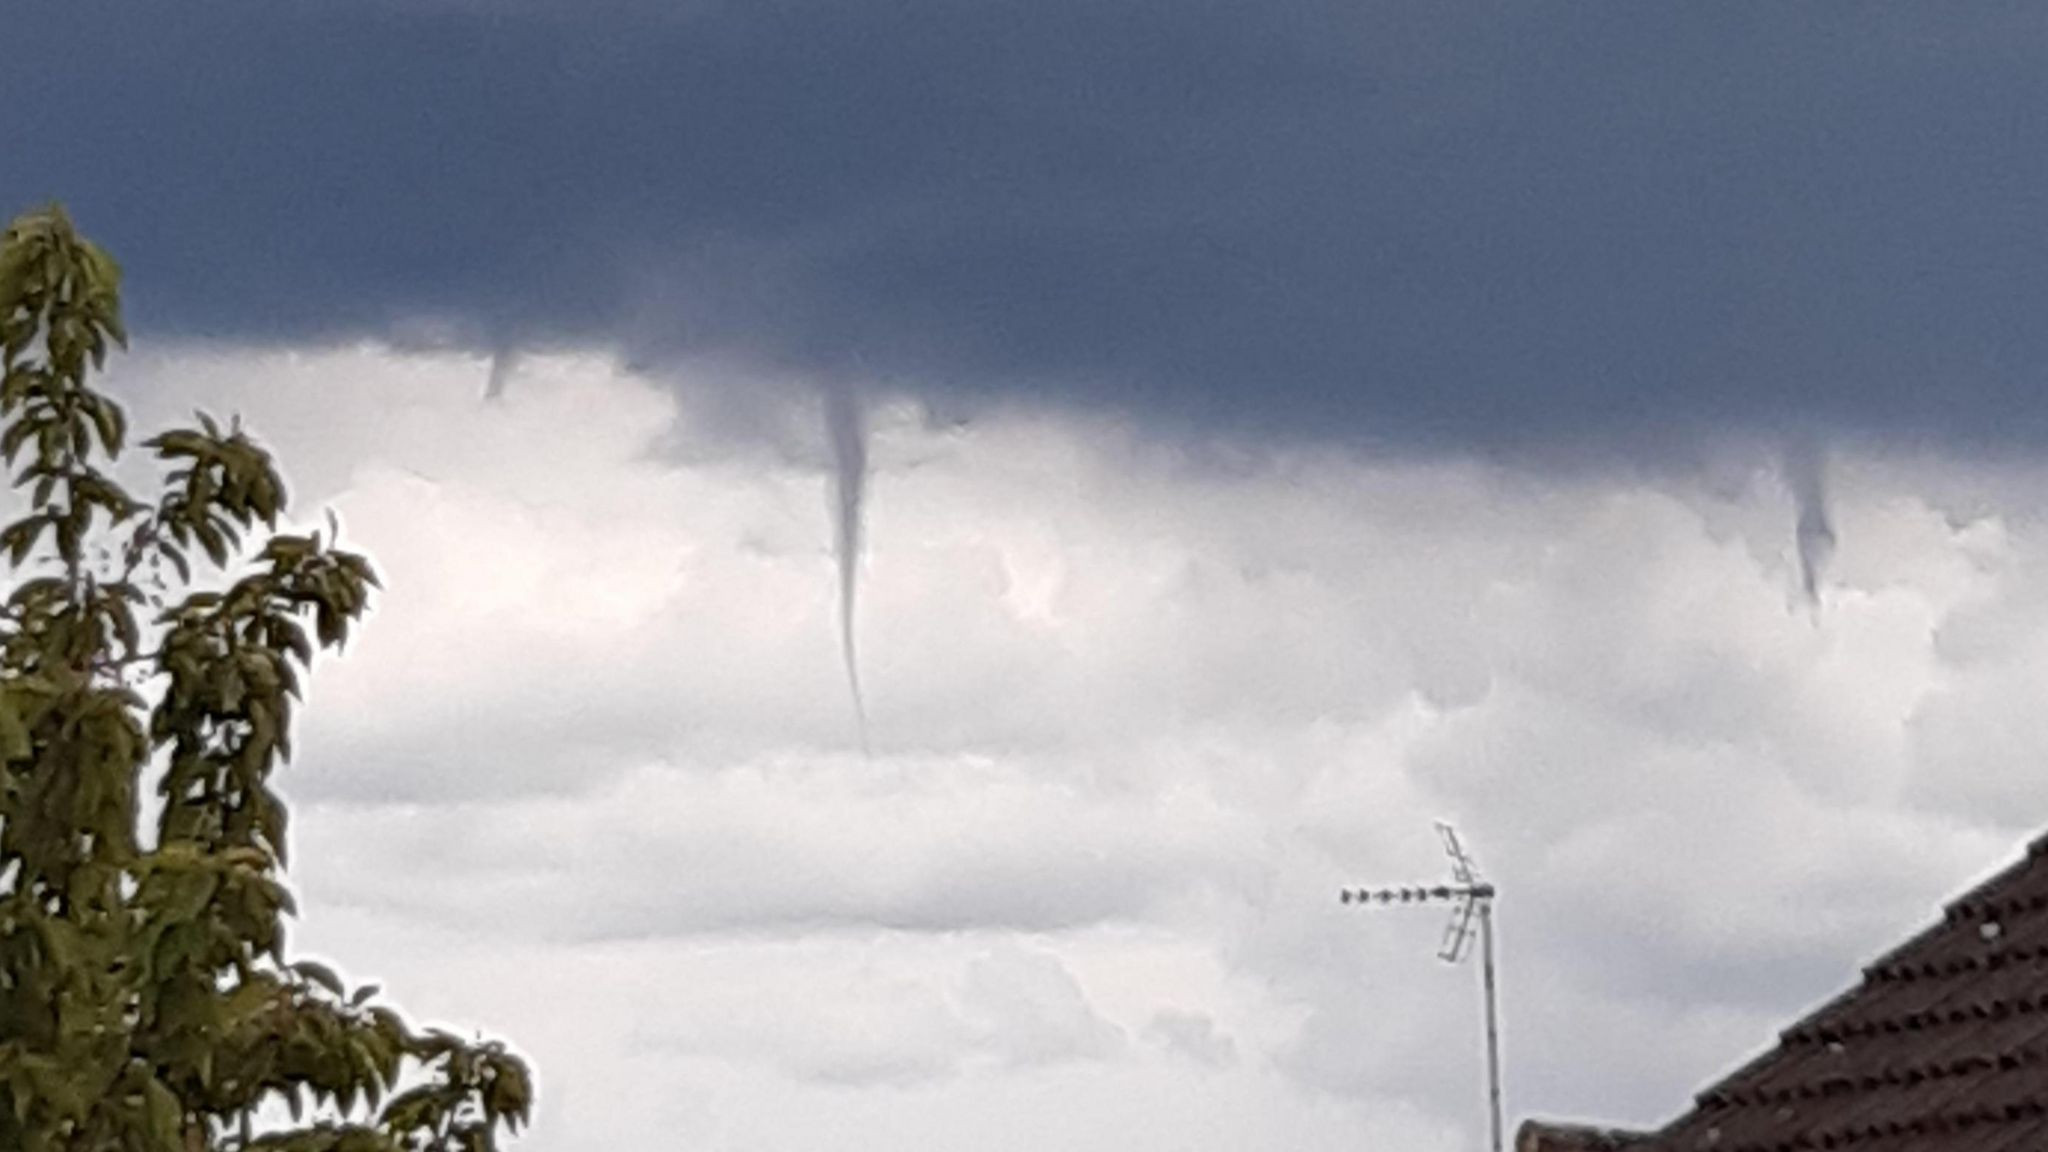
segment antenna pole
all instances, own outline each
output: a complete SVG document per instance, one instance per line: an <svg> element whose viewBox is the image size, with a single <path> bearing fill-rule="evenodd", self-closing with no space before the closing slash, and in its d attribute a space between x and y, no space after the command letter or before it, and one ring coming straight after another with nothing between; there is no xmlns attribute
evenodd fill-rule
<svg viewBox="0 0 2048 1152"><path fill-rule="evenodd" d="M1438 958L1454 965L1470 955L1475 917L1482 959L1487 1084L1491 1152L1503 1152L1504 1128L1501 1081L1498 1001L1492 909L1498 890L1484 879L1449 824L1439 821L1437 828L1452 866L1454 884L1425 887L1341 889L1339 902L1346 905L1452 904L1452 916L1444 934Z"/></svg>
<svg viewBox="0 0 2048 1152"><path fill-rule="evenodd" d="M1503 1152L1503 1117L1499 1049L1499 1036L1492 911L1492 899L1484 899L1478 903L1479 930L1481 939L1487 1051L1488 1086L1489 1090L1492 1152Z"/></svg>

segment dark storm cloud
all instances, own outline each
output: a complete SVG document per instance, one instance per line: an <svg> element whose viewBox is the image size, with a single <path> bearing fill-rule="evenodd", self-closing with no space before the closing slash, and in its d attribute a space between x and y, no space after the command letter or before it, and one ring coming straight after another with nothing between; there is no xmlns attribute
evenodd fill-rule
<svg viewBox="0 0 2048 1152"><path fill-rule="evenodd" d="M700 349L800 367L842 369L855 354L878 376L960 395L1024 392L1203 422L1454 445L1634 441L1675 427L1780 425L2018 443L2048 440L2048 80L2048 19L2033 5L1382 3L1365 0L988 0L419 3L249 1L155 5L74 2L13 5L0 87L0 203L60 197L129 264L142 326L250 340L444 331L486 350L542 342L607 343L647 358Z"/></svg>

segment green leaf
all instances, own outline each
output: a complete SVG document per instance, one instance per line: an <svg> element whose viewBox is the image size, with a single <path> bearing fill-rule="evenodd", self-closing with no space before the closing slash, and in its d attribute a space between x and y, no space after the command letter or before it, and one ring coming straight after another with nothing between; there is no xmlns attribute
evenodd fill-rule
<svg viewBox="0 0 2048 1152"><path fill-rule="evenodd" d="M175 1148L183 1145L183 1110L176 1097L157 1077L151 1076L145 1083L144 1090L150 1120L154 1134L165 1148Z"/></svg>
<svg viewBox="0 0 2048 1152"><path fill-rule="evenodd" d="M21 717L15 702L11 694L0 695L0 760L15 762L28 758L32 751L30 734Z"/></svg>
<svg viewBox="0 0 2048 1152"><path fill-rule="evenodd" d="M190 565L181 549L174 545L166 543L161 546L160 553L165 559L169 560L178 573L178 577L181 583L191 583L191 574Z"/></svg>
<svg viewBox="0 0 2048 1152"><path fill-rule="evenodd" d="M306 960L294 963L291 967L295 972L339 997L345 996L345 988L339 977L327 966L315 961Z"/></svg>

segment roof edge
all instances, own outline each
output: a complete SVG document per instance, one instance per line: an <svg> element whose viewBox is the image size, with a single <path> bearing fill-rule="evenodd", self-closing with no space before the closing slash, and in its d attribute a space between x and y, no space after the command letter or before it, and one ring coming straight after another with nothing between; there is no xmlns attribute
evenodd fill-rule
<svg viewBox="0 0 2048 1152"><path fill-rule="evenodd" d="M1631 1149L1646 1148L1654 1134L1648 1132L1575 1124L1563 1124L1529 1119L1520 1126L1515 1139L1514 1152L1620 1152Z"/></svg>

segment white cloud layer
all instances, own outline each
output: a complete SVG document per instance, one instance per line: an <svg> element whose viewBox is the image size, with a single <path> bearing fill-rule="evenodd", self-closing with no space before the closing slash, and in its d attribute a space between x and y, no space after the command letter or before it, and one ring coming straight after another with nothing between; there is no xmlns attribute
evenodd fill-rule
<svg viewBox="0 0 2048 1152"><path fill-rule="evenodd" d="M860 624L874 755L862 757L837 659L827 502L802 390L762 381L749 438L687 386L665 386L587 359L527 357L502 400L483 404L484 363L366 349L291 356L193 348L124 363L120 384L151 420L194 407L241 411L286 459L307 517L332 504L389 587L358 645L318 673L293 772L303 941L430 1015L505 1031L538 1061L544 1097L532 1148L1462 1150L1482 1138L1475 973L1434 962L1436 914L1341 910L1339 884L1434 880L1443 867L1427 820L1451 814L1499 884L1511 1109L1649 1122L1678 1111L1701 1081L1744 1056L2048 820L2048 711L2031 705L2048 669L2048 525L2038 467L1838 448L1832 485L1840 544L1816 612L1799 600L1788 496L1764 457L1739 448L1670 474L1532 473L1461 460L1386 460L1322 450L1175 446L1096 419L1019 411L948 429L897 407L877 412Z"/></svg>

